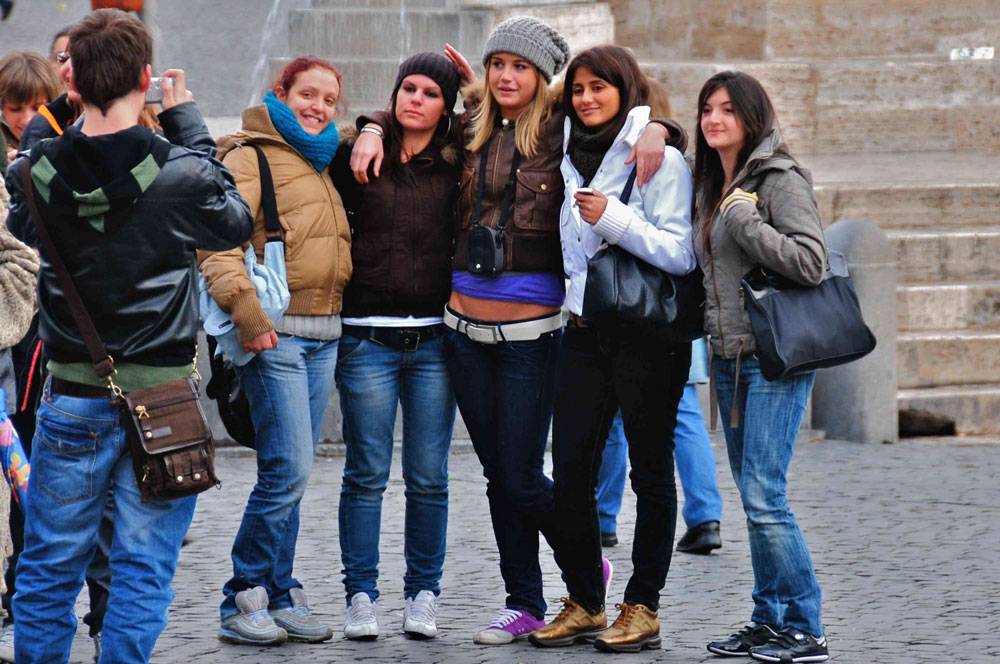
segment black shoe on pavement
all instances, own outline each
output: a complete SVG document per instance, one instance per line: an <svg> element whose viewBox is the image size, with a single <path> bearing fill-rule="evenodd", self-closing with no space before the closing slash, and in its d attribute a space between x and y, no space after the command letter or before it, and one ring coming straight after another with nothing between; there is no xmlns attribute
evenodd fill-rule
<svg viewBox="0 0 1000 664"><path fill-rule="evenodd" d="M727 639L710 642L707 646L708 651L718 656L739 657L749 657L751 647L766 645L770 640L779 636L773 629L766 625L759 625L755 623L749 623L738 632L733 634Z"/></svg>
<svg viewBox="0 0 1000 664"><path fill-rule="evenodd" d="M6 20L13 8L13 0L0 0L0 20Z"/></svg>
<svg viewBox="0 0 1000 664"><path fill-rule="evenodd" d="M716 521L709 521L690 528L680 540L676 548L679 552L702 555L708 555L712 550L721 548L722 544L720 532L720 523Z"/></svg>
<svg viewBox="0 0 1000 664"><path fill-rule="evenodd" d="M609 533L601 533L601 544L603 548L613 547L617 545L619 541L615 532Z"/></svg>
<svg viewBox="0 0 1000 664"><path fill-rule="evenodd" d="M796 629L788 628L783 630L766 644L750 648L750 656L754 659L760 661L782 663L801 663L824 662L829 659L827 644L825 637L816 638Z"/></svg>

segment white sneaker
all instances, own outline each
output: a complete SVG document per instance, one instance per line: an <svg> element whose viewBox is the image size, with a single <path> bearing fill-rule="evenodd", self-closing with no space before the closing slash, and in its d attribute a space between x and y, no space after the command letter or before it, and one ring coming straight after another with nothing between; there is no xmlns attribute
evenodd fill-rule
<svg viewBox="0 0 1000 664"><path fill-rule="evenodd" d="M15 663L14 637L14 625L10 624L5 627L0 635L0 662Z"/></svg>
<svg viewBox="0 0 1000 664"><path fill-rule="evenodd" d="M432 591L422 590L413 598L407 598L404 610L404 631L409 637L419 639L431 639L437 636L436 618L437 612L437 597Z"/></svg>
<svg viewBox="0 0 1000 664"><path fill-rule="evenodd" d="M370 598L367 593L359 592L352 596L347 612L347 619L344 632L346 638L354 640L373 640L377 638L379 633L379 626L377 616L377 606Z"/></svg>

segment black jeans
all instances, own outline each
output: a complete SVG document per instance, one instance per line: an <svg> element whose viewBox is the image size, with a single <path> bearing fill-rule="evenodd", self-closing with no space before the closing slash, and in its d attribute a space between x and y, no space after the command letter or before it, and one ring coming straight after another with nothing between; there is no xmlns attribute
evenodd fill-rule
<svg viewBox="0 0 1000 664"><path fill-rule="evenodd" d="M546 606L538 557L540 531L553 546L554 510L551 480L544 474L543 465L552 407L555 370L561 331L550 332L536 340L482 344L449 329L445 337L445 352L450 378L458 406L483 469L492 522L500 558L500 569L507 593L506 606L526 611L539 619L544 619Z"/></svg>
<svg viewBox="0 0 1000 664"><path fill-rule="evenodd" d="M604 446L615 411L621 409L631 464L631 485L637 497L637 512L632 554L633 570L623 601L657 610L671 559L678 503L674 480L673 439L677 410L690 369L690 343L672 343L653 331L631 327L568 327L564 336L558 363L553 428L553 469L557 532L553 550L571 598L593 614L604 607L605 593L602 576L600 531L595 492Z"/></svg>

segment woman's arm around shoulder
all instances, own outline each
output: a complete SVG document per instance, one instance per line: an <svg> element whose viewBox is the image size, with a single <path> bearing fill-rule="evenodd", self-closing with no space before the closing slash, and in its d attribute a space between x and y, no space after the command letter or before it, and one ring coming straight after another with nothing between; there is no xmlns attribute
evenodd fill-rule
<svg viewBox="0 0 1000 664"><path fill-rule="evenodd" d="M691 176L683 157L676 149L667 146L664 150L664 162L647 184L635 187L630 198L632 205L621 202L617 196L609 196L607 207L593 230L610 243L619 245L634 255L671 274L684 275L694 269L696 262L691 239L691 224L690 219L692 188Z"/></svg>

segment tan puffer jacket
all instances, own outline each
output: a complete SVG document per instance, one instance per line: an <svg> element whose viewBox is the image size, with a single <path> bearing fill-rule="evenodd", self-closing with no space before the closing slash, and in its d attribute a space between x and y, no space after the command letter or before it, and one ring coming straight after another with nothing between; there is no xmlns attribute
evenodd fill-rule
<svg viewBox="0 0 1000 664"><path fill-rule="evenodd" d="M242 131L219 140L219 156L234 175L239 192L247 202L254 217L254 229L251 241L261 263L266 239L257 153L248 143L258 144L266 155L273 179L279 216L284 232L286 264L291 301L286 313L297 315L331 315L340 313L343 292L352 272L349 225L343 203L331 180L327 169L320 173L283 139L272 123L265 106L260 105L244 110ZM223 310L230 312L242 341L248 341L274 328L274 323L264 313L243 265L243 248L217 253L199 252L199 262L212 296Z"/></svg>

